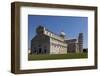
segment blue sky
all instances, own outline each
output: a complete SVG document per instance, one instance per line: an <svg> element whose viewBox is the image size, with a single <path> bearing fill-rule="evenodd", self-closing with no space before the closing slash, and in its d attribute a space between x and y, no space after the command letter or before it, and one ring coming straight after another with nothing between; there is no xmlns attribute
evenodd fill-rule
<svg viewBox="0 0 100 76"><path fill-rule="evenodd" d="M32 38L36 35L36 29L39 25L43 25L44 26L51 31L57 34L60 34L60 32L65 32L66 36L66 38L72 39L73 38L77 38L79 33L82 32L84 37L83 40L84 38L84 42L83 47L85 48L89 47L87 46L88 44L87 45L88 39L88 18L86 17L82 17L68 16L52 16L38 15L28 15L28 46L30 49L30 42Z"/></svg>

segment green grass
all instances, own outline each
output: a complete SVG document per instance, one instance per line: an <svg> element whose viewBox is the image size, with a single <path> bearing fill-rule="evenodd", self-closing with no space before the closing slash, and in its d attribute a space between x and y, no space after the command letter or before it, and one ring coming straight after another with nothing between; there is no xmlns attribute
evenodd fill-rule
<svg viewBox="0 0 100 76"><path fill-rule="evenodd" d="M29 54L28 56L28 60L49 60L62 59L77 59L84 58L88 58L88 54L86 53L70 53L66 54L37 54L39 55L33 54Z"/></svg>

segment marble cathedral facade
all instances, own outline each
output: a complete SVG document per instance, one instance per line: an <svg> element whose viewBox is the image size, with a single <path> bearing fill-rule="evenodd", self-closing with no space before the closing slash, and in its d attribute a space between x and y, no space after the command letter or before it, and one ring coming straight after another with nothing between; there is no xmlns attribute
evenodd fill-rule
<svg viewBox="0 0 100 76"><path fill-rule="evenodd" d="M60 35L58 35L50 31L44 27L42 26L38 26L36 30L36 36L32 38L34 39L31 40L31 54L61 54L74 53L78 53L83 52L83 33L79 33L79 35L77 39L67 39L66 40L65 35L63 31Z"/></svg>

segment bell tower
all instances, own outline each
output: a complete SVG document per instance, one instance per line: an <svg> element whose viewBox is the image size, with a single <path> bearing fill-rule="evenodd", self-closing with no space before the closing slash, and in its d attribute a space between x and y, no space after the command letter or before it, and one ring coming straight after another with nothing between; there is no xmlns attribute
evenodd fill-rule
<svg viewBox="0 0 100 76"><path fill-rule="evenodd" d="M79 33L78 41L79 45L79 50L82 54L83 50L83 33Z"/></svg>

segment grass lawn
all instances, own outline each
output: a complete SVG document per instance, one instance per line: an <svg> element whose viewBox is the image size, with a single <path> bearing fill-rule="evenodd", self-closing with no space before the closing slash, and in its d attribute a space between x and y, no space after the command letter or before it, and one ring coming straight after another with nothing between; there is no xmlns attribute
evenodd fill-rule
<svg viewBox="0 0 100 76"><path fill-rule="evenodd" d="M77 59L84 58L88 58L88 54L86 53L70 53L66 54L37 54L39 55L33 54L29 54L28 56L28 60L49 60L62 59Z"/></svg>

